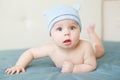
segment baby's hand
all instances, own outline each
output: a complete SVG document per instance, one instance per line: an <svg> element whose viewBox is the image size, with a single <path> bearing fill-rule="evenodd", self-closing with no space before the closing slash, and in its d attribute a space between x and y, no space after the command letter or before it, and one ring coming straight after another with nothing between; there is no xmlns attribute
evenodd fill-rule
<svg viewBox="0 0 120 80"><path fill-rule="evenodd" d="M71 73L73 70L74 65L70 62L66 61L65 61L62 66L62 68L61 72L64 73Z"/></svg>
<svg viewBox="0 0 120 80"><path fill-rule="evenodd" d="M15 74L19 74L21 72L25 72L25 69L23 67L17 66L13 66L15 67L9 68L4 72L10 75Z"/></svg>

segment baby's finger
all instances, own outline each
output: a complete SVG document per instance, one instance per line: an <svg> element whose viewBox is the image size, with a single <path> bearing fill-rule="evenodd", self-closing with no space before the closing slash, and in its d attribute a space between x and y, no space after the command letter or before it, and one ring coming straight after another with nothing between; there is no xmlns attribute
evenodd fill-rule
<svg viewBox="0 0 120 80"><path fill-rule="evenodd" d="M12 73L11 72L11 69L7 69L5 72L8 74Z"/></svg>
<svg viewBox="0 0 120 80"><path fill-rule="evenodd" d="M63 67L61 71L63 73L67 72L68 71L67 67Z"/></svg>
<svg viewBox="0 0 120 80"><path fill-rule="evenodd" d="M6 73L10 71L10 68L9 68L5 70L5 74Z"/></svg>
<svg viewBox="0 0 120 80"><path fill-rule="evenodd" d="M66 69L61 70L62 73L67 73L69 71Z"/></svg>
<svg viewBox="0 0 120 80"><path fill-rule="evenodd" d="M22 72L25 72L25 70L26 69L22 68Z"/></svg>
<svg viewBox="0 0 120 80"><path fill-rule="evenodd" d="M18 68L16 71L16 74L19 74L20 72L20 70Z"/></svg>
<svg viewBox="0 0 120 80"><path fill-rule="evenodd" d="M61 72L64 73L65 72L62 68Z"/></svg>
<svg viewBox="0 0 120 80"><path fill-rule="evenodd" d="M11 75L16 73L16 70L12 70L10 74Z"/></svg>
<svg viewBox="0 0 120 80"><path fill-rule="evenodd" d="M9 72L8 71L8 70L9 69L5 70L5 73Z"/></svg>

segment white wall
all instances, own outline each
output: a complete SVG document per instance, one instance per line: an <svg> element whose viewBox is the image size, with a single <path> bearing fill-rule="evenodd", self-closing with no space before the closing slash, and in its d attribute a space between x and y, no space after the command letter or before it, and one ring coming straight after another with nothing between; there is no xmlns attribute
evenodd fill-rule
<svg viewBox="0 0 120 80"><path fill-rule="evenodd" d="M107 41L120 41L120 34L119 36L120 32L120 0L104 0L104 7L103 11L104 9L103 13L104 11L103 16L104 16L103 21L103 27L104 25L103 30L103 39Z"/></svg>
<svg viewBox="0 0 120 80"><path fill-rule="evenodd" d="M101 0L42 0L44 1L38 0L0 0L0 50L11 49L27 48L30 47L38 46L38 45L50 42L50 41L47 29L47 22L46 18L42 15L43 11L58 4L64 4L72 6L75 3L79 3L81 7L80 11L80 15L83 27L82 34L82 38L88 38L86 30L86 27L91 23L95 23L96 25L96 31L100 38L101 36Z"/></svg>

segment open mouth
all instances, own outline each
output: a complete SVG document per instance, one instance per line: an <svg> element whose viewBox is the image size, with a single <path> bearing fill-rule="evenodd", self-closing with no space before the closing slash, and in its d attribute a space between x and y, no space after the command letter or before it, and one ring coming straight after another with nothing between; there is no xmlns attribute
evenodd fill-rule
<svg viewBox="0 0 120 80"><path fill-rule="evenodd" d="M62 42L66 45L70 45L71 44L71 40L69 39L66 40Z"/></svg>
<svg viewBox="0 0 120 80"><path fill-rule="evenodd" d="M71 42L71 41L72 40L68 39L64 41L64 43Z"/></svg>

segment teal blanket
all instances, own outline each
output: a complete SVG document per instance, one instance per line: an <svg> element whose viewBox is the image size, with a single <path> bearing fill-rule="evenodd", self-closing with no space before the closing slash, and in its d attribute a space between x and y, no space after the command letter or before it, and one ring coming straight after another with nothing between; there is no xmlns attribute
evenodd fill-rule
<svg viewBox="0 0 120 80"><path fill-rule="evenodd" d="M120 42L108 42L104 41L103 43L105 48L105 56L97 60L98 65L96 70L95 70L92 72L87 73L83 74L74 74L70 73L66 74L59 72L62 70L59 68L55 67L55 66L51 59L48 57L36 60L33 60L28 66L25 73L21 73L18 75L8 75L4 73L5 69L9 67L11 67L15 64L19 57L26 49L12 50L8 50L0 51L0 80L120 80Z"/></svg>

